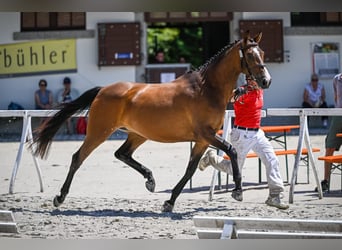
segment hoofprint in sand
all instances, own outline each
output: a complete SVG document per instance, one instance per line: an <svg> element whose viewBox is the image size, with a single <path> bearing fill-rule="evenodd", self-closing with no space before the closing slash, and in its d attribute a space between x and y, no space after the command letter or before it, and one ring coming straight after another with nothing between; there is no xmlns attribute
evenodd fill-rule
<svg viewBox="0 0 342 250"><path fill-rule="evenodd" d="M170 197L172 189L184 174L189 155L189 143L164 144L153 142L147 142L138 149L133 157L152 170L156 181L155 193L148 192L145 188L145 179L138 173L115 158L113 153L124 141L116 140L106 142L96 149L84 163L76 174L65 202L59 208L55 208L52 203L53 198L59 191L66 177L72 155L82 142L53 142L50 154L47 160L39 160L43 175L44 192L40 194L38 178L31 155L25 149L14 187L14 194L8 194L9 183L15 158L19 147L19 143L0 143L1 170L0 175L0 210L12 210L19 229L19 235L0 234L0 237L74 239L81 238L96 239L100 238L131 239L197 239L192 219L194 215L290 218L326 219L342 219L342 198L339 175L332 175L332 191L320 200L314 190L316 184L310 169L310 184L296 184L295 189L294 202L288 210L282 211L264 204L268 194L267 183L258 184L258 159L247 159L242 172L244 184L244 202L238 202L230 197L233 182L229 176L229 192L225 188L216 190L213 201L208 202L208 192L212 174L212 167L203 172L198 170L192 178L193 189L187 184L175 205L173 213L161 213L162 203ZM316 158L324 153L324 136L311 136L311 146L321 148L321 153L315 153ZM299 171L298 182L306 182L306 167L300 167ZM288 141L289 148L296 148L297 136L289 136ZM285 160L279 156L282 177L285 177ZM317 160L317 166L320 178L323 176L323 163ZM289 156L290 178L295 157ZM284 200L288 202L289 185L287 185ZM222 184L226 183L226 175L222 174ZM265 171L263 166L263 180L265 181Z"/></svg>

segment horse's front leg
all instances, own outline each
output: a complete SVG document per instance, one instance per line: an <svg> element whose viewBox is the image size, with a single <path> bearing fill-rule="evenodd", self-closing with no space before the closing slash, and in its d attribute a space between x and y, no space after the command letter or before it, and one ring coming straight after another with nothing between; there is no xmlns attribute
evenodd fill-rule
<svg viewBox="0 0 342 250"><path fill-rule="evenodd" d="M170 200L165 201L163 205L163 212L172 212L175 202L177 198L180 194L187 182L188 182L195 172L197 168L198 163L201 157L207 148L209 144L205 144L195 143L195 144L191 152L191 154L189 162L185 173L181 180L179 181L172 191L172 194Z"/></svg>
<svg viewBox="0 0 342 250"><path fill-rule="evenodd" d="M230 158L232 166L233 174L233 178L235 185L235 187L232 192L232 196L235 200L239 201L243 201L242 187L241 183L242 181L240 169L239 170L237 159L237 153L234 147L229 143L222 138L216 135L214 139L212 140L210 144L218 148L226 153Z"/></svg>

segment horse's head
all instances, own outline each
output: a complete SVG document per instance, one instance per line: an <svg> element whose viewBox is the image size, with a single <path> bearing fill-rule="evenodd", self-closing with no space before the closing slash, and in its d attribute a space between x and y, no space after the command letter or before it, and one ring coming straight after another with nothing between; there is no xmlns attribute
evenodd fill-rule
<svg viewBox="0 0 342 250"><path fill-rule="evenodd" d="M244 36L241 42L240 49L240 55L242 71L248 77L255 80L261 88L265 89L269 87L271 83L271 77L264 63L264 53L259 47L259 41L261 40L262 34L261 32L253 38L250 37L249 31L247 31Z"/></svg>

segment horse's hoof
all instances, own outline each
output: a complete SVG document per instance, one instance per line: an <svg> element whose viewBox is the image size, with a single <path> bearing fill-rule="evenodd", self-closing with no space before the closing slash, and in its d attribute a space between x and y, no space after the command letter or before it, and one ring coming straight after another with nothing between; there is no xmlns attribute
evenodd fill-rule
<svg viewBox="0 0 342 250"><path fill-rule="evenodd" d="M148 180L147 180L145 184L146 187L148 191L153 192L155 191L155 182L153 178L152 178Z"/></svg>
<svg viewBox="0 0 342 250"><path fill-rule="evenodd" d="M168 201L165 201L163 205L162 213L163 212L172 212L173 208L173 204L172 206Z"/></svg>
<svg viewBox="0 0 342 250"><path fill-rule="evenodd" d="M238 201L242 201L243 199L243 193L241 189L236 190L235 188L232 192L231 196L236 200Z"/></svg>
<svg viewBox="0 0 342 250"><path fill-rule="evenodd" d="M58 207L63 203L58 201L58 196L55 196L54 200L53 198L53 203L55 207Z"/></svg>

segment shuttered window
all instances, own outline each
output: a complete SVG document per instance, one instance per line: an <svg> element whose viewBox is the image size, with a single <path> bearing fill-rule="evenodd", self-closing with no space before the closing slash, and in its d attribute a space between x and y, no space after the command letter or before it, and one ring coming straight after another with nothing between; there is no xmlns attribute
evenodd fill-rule
<svg viewBox="0 0 342 250"><path fill-rule="evenodd" d="M322 23L328 24L332 25L330 24L342 25L342 12L322 12L324 13L320 13L320 19Z"/></svg>
<svg viewBox="0 0 342 250"><path fill-rule="evenodd" d="M239 20L239 26L241 37L248 29L252 36L257 35L261 31L263 35L260 44L260 48L265 52L265 56L264 61L267 62L284 62L283 33L283 27L282 20Z"/></svg>
<svg viewBox="0 0 342 250"><path fill-rule="evenodd" d="M21 12L21 31L37 31L70 30L84 30L86 27L86 12Z"/></svg>
<svg viewBox="0 0 342 250"><path fill-rule="evenodd" d="M232 12L148 12L146 13L145 14L145 21L148 22L199 22L222 21L230 21L234 18Z"/></svg>
<svg viewBox="0 0 342 250"><path fill-rule="evenodd" d="M137 23L98 23L98 65L101 66L131 65L139 65L141 61L140 53L141 49L140 41L141 37L140 28L140 23L136 22Z"/></svg>
<svg viewBox="0 0 342 250"><path fill-rule="evenodd" d="M342 24L342 12L291 12L291 26L341 26Z"/></svg>

